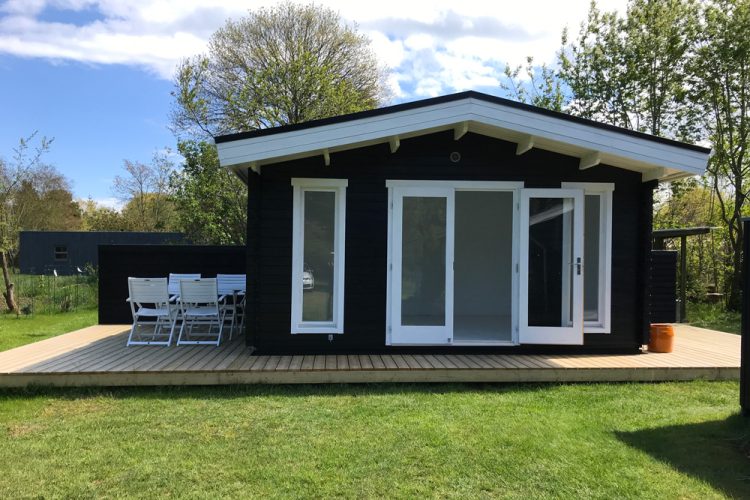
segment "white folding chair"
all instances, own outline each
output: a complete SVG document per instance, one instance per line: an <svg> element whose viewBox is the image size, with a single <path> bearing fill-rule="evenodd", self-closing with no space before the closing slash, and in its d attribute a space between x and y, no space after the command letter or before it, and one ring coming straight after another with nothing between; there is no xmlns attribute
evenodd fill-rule
<svg viewBox="0 0 750 500"><path fill-rule="evenodd" d="M205 279L181 280L179 297L180 313L182 320L177 345L220 345L224 323L224 313L221 309L219 304L216 278L203 278ZM200 326L206 326L205 331L195 331L201 330Z"/></svg>
<svg viewBox="0 0 750 500"><path fill-rule="evenodd" d="M192 280L201 278L201 273L182 274L170 273L168 287L169 291L170 299L174 301L178 298L180 291L180 280L187 279Z"/></svg>
<svg viewBox="0 0 750 500"><path fill-rule="evenodd" d="M128 277L129 301L133 319L133 324L127 342L127 346L136 345L162 345L169 346L172 340L177 316L177 308L170 303L166 278L140 278ZM149 332L143 332L138 329L145 326L153 326L153 330ZM169 327L168 333L164 331L165 327ZM151 318L147 322L142 318Z"/></svg>
<svg viewBox="0 0 750 500"><path fill-rule="evenodd" d="M220 306L224 314L224 318L230 322L230 329L229 338L232 339L234 330L236 326L240 329L239 334L244 324L244 310L246 290L246 274L217 274L217 286Z"/></svg>

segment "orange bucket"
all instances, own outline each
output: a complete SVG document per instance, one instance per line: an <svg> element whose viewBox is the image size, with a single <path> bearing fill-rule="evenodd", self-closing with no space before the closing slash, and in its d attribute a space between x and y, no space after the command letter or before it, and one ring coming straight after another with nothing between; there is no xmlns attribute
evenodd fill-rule
<svg viewBox="0 0 750 500"><path fill-rule="evenodd" d="M650 341L648 345L648 351L658 353L669 353L673 351L674 330L671 324L660 323L662 324L650 324Z"/></svg>

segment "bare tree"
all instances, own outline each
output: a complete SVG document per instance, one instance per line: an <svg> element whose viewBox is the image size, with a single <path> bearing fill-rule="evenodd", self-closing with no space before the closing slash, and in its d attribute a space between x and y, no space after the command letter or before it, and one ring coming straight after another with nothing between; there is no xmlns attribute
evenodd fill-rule
<svg viewBox="0 0 750 500"><path fill-rule="evenodd" d="M15 300L14 283L10 280L9 263L9 256L18 245L18 235L21 225L22 208L14 195L23 183L31 179L33 171L43 165L43 157L49 150L54 139L43 137L36 141L37 131L25 138L19 139L19 145L13 149L13 159L9 162L0 160L0 260L5 288L3 295L8 309L14 312L19 311Z"/></svg>
<svg viewBox="0 0 750 500"><path fill-rule="evenodd" d="M174 165L170 158L171 152L168 148L165 152L155 154L150 164L124 160L125 175L119 175L114 178L112 190L119 199L126 204L123 212L134 229L150 231L156 231L170 229L173 217L172 203L169 180L174 169Z"/></svg>

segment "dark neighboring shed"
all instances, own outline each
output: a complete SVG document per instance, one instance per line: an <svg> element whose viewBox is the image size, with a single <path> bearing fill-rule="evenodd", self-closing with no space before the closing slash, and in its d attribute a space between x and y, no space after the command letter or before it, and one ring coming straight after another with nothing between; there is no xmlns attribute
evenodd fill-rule
<svg viewBox="0 0 750 500"><path fill-rule="evenodd" d="M60 275L76 274L78 267L82 270L88 265L98 266L98 246L103 244L112 245L145 245L184 244L188 242L184 234L173 232L118 232L52 231L21 231L20 236L19 267L22 274L48 274L55 271Z"/></svg>

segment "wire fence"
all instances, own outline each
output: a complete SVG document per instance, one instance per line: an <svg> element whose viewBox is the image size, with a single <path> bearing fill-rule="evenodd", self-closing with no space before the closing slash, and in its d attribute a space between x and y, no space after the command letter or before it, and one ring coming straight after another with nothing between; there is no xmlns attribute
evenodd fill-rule
<svg viewBox="0 0 750 500"><path fill-rule="evenodd" d="M98 301L98 277L94 271L88 271L66 276L57 276L53 274L36 275L26 274L12 274L11 279L15 286L15 296L20 313L25 315L66 312L89 308L96 308ZM0 286L4 293L4 286Z"/></svg>

